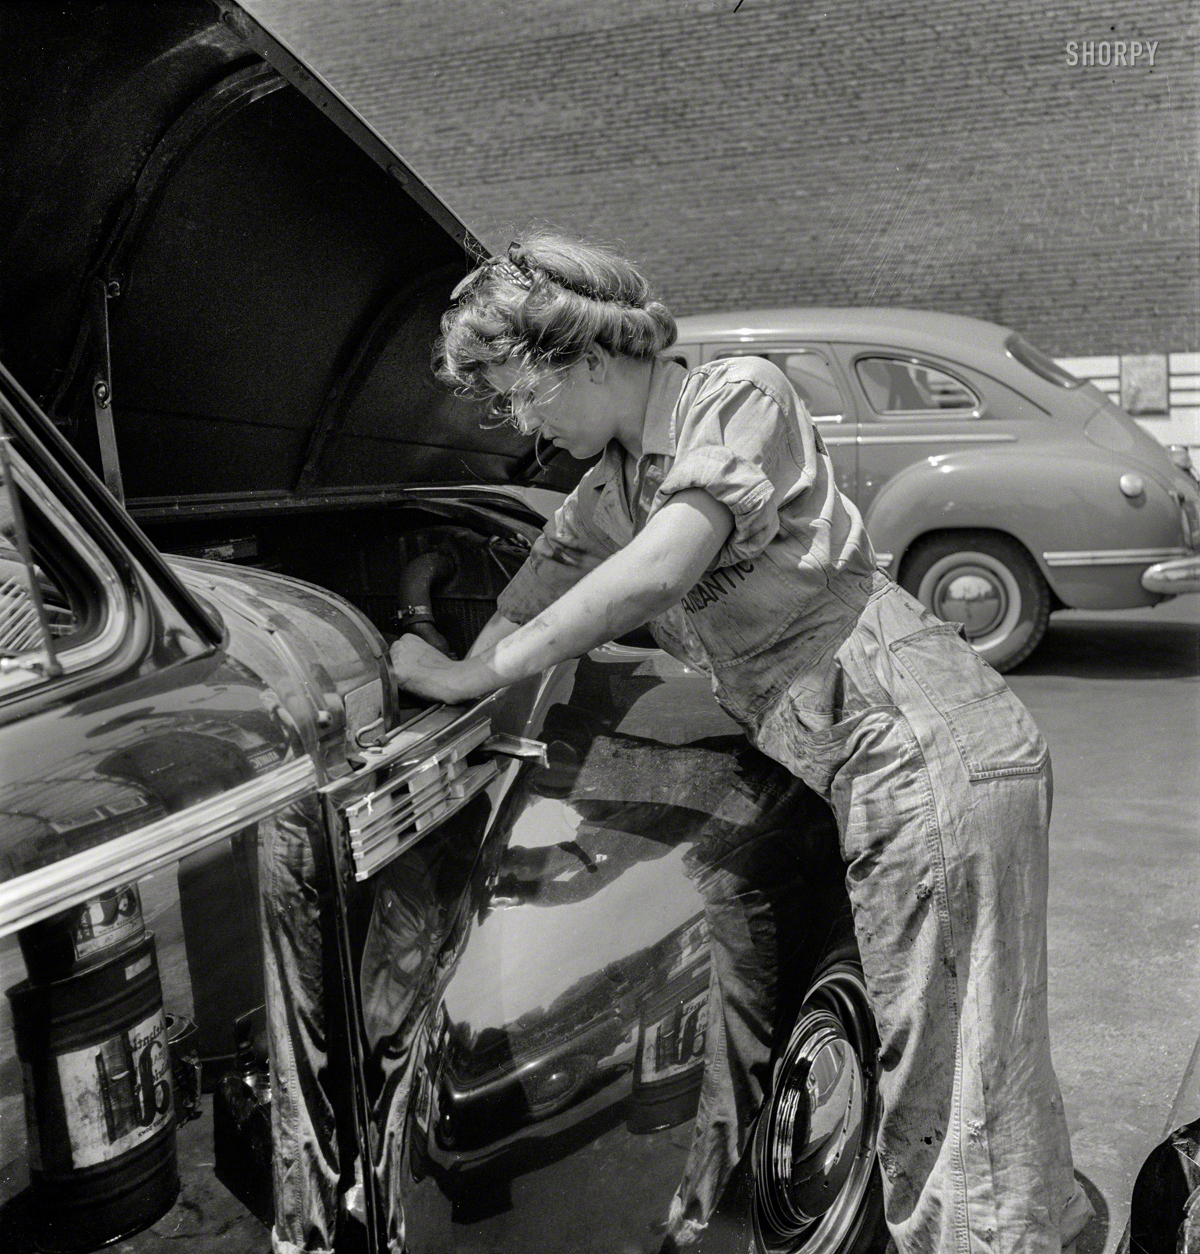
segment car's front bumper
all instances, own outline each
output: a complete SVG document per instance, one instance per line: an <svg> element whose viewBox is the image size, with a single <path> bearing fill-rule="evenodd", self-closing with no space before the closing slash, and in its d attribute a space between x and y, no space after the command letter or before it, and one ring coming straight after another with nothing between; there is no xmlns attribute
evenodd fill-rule
<svg viewBox="0 0 1200 1254"><path fill-rule="evenodd" d="M1141 586L1147 591L1158 595L1171 596L1187 593L1200 592L1200 553L1152 564L1141 575Z"/></svg>

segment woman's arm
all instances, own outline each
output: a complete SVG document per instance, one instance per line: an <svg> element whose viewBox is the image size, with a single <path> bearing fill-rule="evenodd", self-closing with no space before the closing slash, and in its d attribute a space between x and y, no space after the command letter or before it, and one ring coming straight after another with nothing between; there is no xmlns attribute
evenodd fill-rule
<svg viewBox="0 0 1200 1254"><path fill-rule="evenodd" d="M733 513L702 489L685 489L671 498L629 544L595 568L534 619L460 662L451 661L414 635L403 636L390 650L399 687L431 700L454 703L477 698L622 635L676 604L705 573L733 528Z"/></svg>
<svg viewBox="0 0 1200 1254"><path fill-rule="evenodd" d="M518 630L518 624L513 622L497 611L483 628L468 650L467 657L472 658L487 650L509 635Z"/></svg>

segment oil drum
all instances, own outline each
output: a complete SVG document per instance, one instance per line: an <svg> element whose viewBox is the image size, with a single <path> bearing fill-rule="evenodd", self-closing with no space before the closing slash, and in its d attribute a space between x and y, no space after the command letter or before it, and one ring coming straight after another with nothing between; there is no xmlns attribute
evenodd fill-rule
<svg viewBox="0 0 1200 1254"><path fill-rule="evenodd" d="M144 934L143 914L137 885L132 883L113 888L65 911L22 930L18 938L28 974L34 982L41 983L65 978L104 961L113 955L136 944Z"/></svg>
<svg viewBox="0 0 1200 1254"><path fill-rule="evenodd" d="M134 946L66 979L41 984L28 980L8 990L24 1083L34 1238L41 1249L66 1254L90 1250L150 1225L170 1207L179 1189L171 1076L166 1025L153 934L146 932Z"/></svg>

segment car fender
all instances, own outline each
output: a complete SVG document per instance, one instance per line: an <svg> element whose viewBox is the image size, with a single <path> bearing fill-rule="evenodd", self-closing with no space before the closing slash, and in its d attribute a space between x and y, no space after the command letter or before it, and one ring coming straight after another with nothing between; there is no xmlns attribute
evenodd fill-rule
<svg viewBox="0 0 1200 1254"><path fill-rule="evenodd" d="M274 573L202 559L170 557L171 566L187 587L217 606L230 634L230 652L271 685L325 777L345 773L347 755L380 738L396 718L395 689L388 675L383 638L370 621L346 601L313 584Z"/></svg>
<svg viewBox="0 0 1200 1254"><path fill-rule="evenodd" d="M1183 551L1178 504L1156 478L1143 474L1144 492L1133 500L1122 492L1119 480L1126 469L1110 455L1080 442L1063 448L1047 444L1013 443L935 454L911 464L887 482L869 507L864 521L877 552L892 554L888 573L899 574L904 555L923 534L948 529L990 529L1012 536L1028 550L1051 588L1067 606L1088 607L1097 593L1092 587L1099 569L1103 580L1114 568L1087 564L1089 554L1147 554L1144 560L1130 556L1131 591L1121 593L1130 605L1144 604L1149 599L1137 583L1143 566ZM1074 555L1082 565L1068 564Z"/></svg>
<svg viewBox="0 0 1200 1254"><path fill-rule="evenodd" d="M406 1132L411 1170L401 1173L407 1244L414 1253L498 1244L525 1249L642 1248L652 1232L661 1234L687 1158L704 1066L712 937L721 931L723 900L742 919L746 882L785 884L789 962L780 982L790 989L803 981L832 930L848 913L831 812L801 782L751 748L712 702L706 677L654 652L615 648L581 659L569 699L552 704L538 733L549 747L548 765L529 769L515 787L481 852L467 904L435 965L441 972L412 1032L414 1066ZM391 868L392 916L425 920L422 881L445 878L422 869L419 848ZM727 1249L745 1249L750 1233L745 1216L730 1220ZM397 964L363 958L363 970L386 982ZM799 1004L795 991L780 997L775 1012L781 1020ZM389 998L364 986L363 1005L368 1008Z"/></svg>
<svg viewBox="0 0 1200 1254"><path fill-rule="evenodd" d="M294 735L313 764L319 784L348 773L348 756L396 723L396 695L386 670L384 641L372 624L353 606L321 588L276 573L200 559L170 557L171 568L188 590L216 610L226 629L229 663L254 675L264 686L259 697L263 712ZM231 1061L235 1049L234 1020L263 1001L261 945L257 922L256 843L252 829L213 845L180 861L178 887L200 1053L207 1071L216 1072ZM271 749L256 748L256 759L265 759Z"/></svg>

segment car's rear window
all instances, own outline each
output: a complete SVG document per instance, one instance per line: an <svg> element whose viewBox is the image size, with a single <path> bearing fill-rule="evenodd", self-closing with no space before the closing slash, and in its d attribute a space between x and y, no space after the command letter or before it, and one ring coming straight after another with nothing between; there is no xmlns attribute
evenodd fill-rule
<svg viewBox="0 0 1200 1254"><path fill-rule="evenodd" d="M1018 334L1014 333L1005 342L1006 348L1015 359L1047 381L1065 388L1075 388L1081 386L1084 381L1075 377L1048 356L1030 344Z"/></svg>

